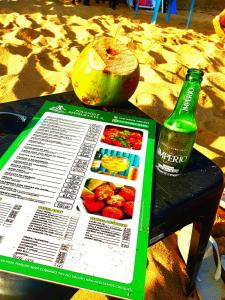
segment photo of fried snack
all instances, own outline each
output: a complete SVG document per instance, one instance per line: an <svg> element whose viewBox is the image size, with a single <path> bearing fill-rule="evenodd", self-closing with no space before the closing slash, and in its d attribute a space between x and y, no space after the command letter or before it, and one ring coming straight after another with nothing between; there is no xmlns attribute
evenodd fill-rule
<svg viewBox="0 0 225 300"><path fill-rule="evenodd" d="M81 196L83 209L88 213L89 213L115 219L123 220L132 218L135 198L135 188L125 185L117 184L92 178L87 180L83 189Z"/></svg>

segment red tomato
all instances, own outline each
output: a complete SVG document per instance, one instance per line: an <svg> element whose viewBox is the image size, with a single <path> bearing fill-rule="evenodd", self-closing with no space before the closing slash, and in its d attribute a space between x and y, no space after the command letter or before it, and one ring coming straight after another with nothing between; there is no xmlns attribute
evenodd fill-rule
<svg viewBox="0 0 225 300"><path fill-rule="evenodd" d="M103 185L102 185L96 188L94 192L95 198L99 201L109 198L113 195L114 195L114 191L112 187L110 185L106 184L105 184Z"/></svg>
<svg viewBox="0 0 225 300"><path fill-rule="evenodd" d="M133 149L138 150L142 149L141 148L141 142L136 142L135 144L134 142Z"/></svg>
<svg viewBox="0 0 225 300"><path fill-rule="evenodd" d="M121 141L117 140L113 140L112 143L113 141L113 145L117 146L122 147L122 145Z"/></svg>
<svg viewBox="0 0 225 300"><path fill-rule="evenodd" d="M102 212L102 216L111 218L116 219L122 219L124 215L124 214L121 208L111 206L107 206L103 208Z"/></svg>
<svg viewBox="0 0 225 300"><path fill-rule="evenodd" d="M85 195L83 199L83 200L90 201L94 201L95 199L95 198L94 194L88 194L90 195Z"/></svg>
<svg viewBox="0 0 225 300"><path fill-rule="evenodd" d="M104 132L104 136L107 137L111 134L109 130L106 129Z"/></svg>
<svg viewBox="0 0 225 300"><path fill-rule="evenodd" d="M93 196L94 195L89 195L84 198L84 205L88 211L89 212L93 213L96 212L100 211L105 205L103 201L95 201L93 197L89 197L89 196Z"/></svg>
<svg viewBox="0 0 225 300"><path fill-rule="evenodd" d="M122 207L125 201L125 199L120 195L114 195L112 196L106 201L108 205L114 206L117 207Z"/></svg>
<svg viewBox="0 0 225 300"><path fill-rule="evenodd" d="M112 127L109 129L111 133L116 133L116 135L119 131L117 128L113 127Z"/></svg>
<svg viewBox="0 0 225 300"><path fill-rule="evenodd" d="M118 194L122 196L126 201L134 201L135 195L135 191L132 189L124 186L124 187L121 188Z"/></svg>
<svg viewBox="0 0 225 300"><path fill-rule="evenodd" d="M134 144L136 141L136 139L132 137L128 136L127 139L129 142L129 143Z"/></svg>
<svg viewBox="0 0 225 300"><path fill-rule="evenodd" d="M130 136L131 136L136 139L142 140L142 134L138 132L135 131L131 133Z"/></svg>
<svg viewBox="0 0 225 300"><path fill-rule="evenodd" d="M113 145L113 140L112 139L108 137L108 138L105 139L104 142L111 145L112 143Z"/></svg>
<svg viewBox="0 0 225 300"><path fill-rule="evenodd" d="M133 213L134 203L134 201L128 201L124 203L123 209L126 214L131 217L132 217Z"/></svg>

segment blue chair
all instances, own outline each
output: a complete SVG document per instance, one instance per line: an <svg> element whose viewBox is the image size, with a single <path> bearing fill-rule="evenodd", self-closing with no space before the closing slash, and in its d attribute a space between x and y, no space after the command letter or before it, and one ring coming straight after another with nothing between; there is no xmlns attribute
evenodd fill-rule
<svg viewBox="0 0 225 300"><path fill-rule="evenodd" d="M156 1L157 0L145 0L144 3L145 4L140 7L147 8L152 8L150 9L154 8ZM131 0L127 0L127 3L132 2L132 3L134 6L134 16L136 16L137 15L140 4L140 0L135 1ZM162 4L163 2L165 0L162 0ZM128 4L130 7L132 6ZM163 10L162 11L163 13Z"/></svg>
<svg viewBox="0 0 225 300"><path fill-rule="evenodd" d="M169 0L167 13L166 17L166 21L169 21L170 19L170 15L172 14L176 14L176 0ZM156 1L152 17L151 23L154 24L156 23L157 18L160 5L162 0L154 0ZM195 0L191 0L191 1L188 18L186 25L186 28L188 28L190 23L193 11L194 6L195 4Z"/></svg>

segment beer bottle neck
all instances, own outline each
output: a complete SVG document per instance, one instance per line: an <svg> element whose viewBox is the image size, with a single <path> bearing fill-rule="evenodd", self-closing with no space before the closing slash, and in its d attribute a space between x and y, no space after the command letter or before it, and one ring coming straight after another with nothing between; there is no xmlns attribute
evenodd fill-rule
<svg viewBox="0 0 225 300"><path fill-rule="evenodd" d="M198 82L185 81L184 83L180 94L175 108L176 113L180 115L180 114L184 114L184 117L187 113L191 114L195 114L195 112L198 100L198 97L200 89L200 83Z"/></svg>
<svg viewBox="0 0 225 300"><path fill-rule="evenodd" d="M195 132L197 129L197 125L195 119L195 113L198 100L198 97L200 89L200 82L196 80L192 81L188 80L185 80L181 91L176 105L174 110L168 119L166 119L163 125L167 128L178 132Z"/></svg>

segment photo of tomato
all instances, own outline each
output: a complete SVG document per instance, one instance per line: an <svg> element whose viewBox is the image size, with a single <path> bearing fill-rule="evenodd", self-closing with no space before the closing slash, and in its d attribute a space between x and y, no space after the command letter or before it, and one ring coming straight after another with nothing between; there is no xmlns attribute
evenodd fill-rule
<svg viewBox="0 0 225 300"><path fill-rule="evenodd" d="M95 199L100 200L105 200L109 198L113 195L114 195L114 188L111 186L113 185L105 184L103 185L102 185L96 188L94 193Z"/></svg>
<svg viewBox="0 0 225 300"><path fill-rule="evenodd" d="M101 139L101 142L111 145L130 149L139 150L141 149L142 143L143 133L140 131L126 128L108 125L107 125L104 130L103 135Z"/></svg>
<svg viewBox="0 0 225 300"><path fill-rule="evenodd" d="M122 196L127 201L134 201L135 195L135 191L133 189L129 188L128 188L124 186L124 187L121 188L118 194Z"/></svg>
<svg viewBox="0 0 225 300"><path fill-rule="evenodd" d="M111 206L108 206L104 207L102 211L102 215L105 217L116 219L122 219L124 215L124 214L121 208L119 208Z"/></svg>
<svg viewBox="0 0 225 300"><path fill-rule="evenodd" d="M94 195L87 195L84 200L84 205L89 212L93 212L91 213L97 212L104 207L104 203L101 201L95 200L95 199Z"/></svg>
<svg viewBox="0 0 225 300"><path fill-rule="evenodd" d="M123 220L132 218L135 198L135 190L133 187L100 180L91 178L86 181L86 182L81 195L82 203L83 207L87 213L95 214L114 219Z"/></svg>
<svg viewBox="0 0 225 300"><path fill-rule="evenodd" d="M110 198L106 200L107 204L115 207L123 207L124 203L125 203L125 199L121 196L118 194L119 195L114 195L110 197Z"/></svg>
<svg viewBox="0 0 225 300"><path fill-rule="evenodd" d="M124 211L127 215L132 216L133 214L134 202L132 201L128 201L124 203Z"/></svg>

